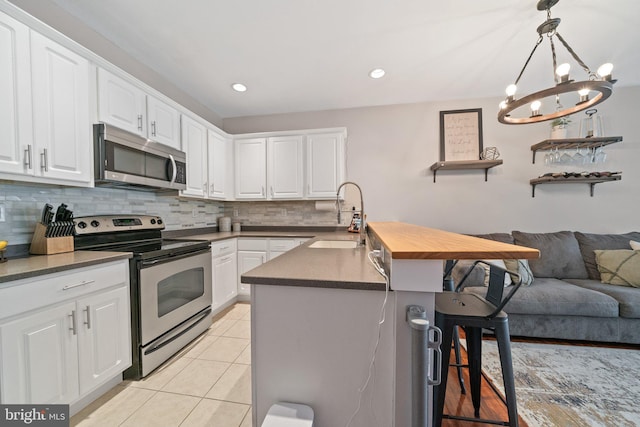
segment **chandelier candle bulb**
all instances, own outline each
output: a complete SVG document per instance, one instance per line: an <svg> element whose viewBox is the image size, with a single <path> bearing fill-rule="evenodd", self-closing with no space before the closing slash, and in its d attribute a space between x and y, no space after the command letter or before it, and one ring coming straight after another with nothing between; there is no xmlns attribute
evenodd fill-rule
<svg viewBox="0 0 640 427"><path fill-rule="evenodd" d="M539 101L535 101L531 103L531 105L532 117L539 116L540 114L541 102Z"/></svg>
<svg viewBox="0 0 640 427"><path fill-rule="evenodd" d="M556 73L560 79L560 83L565 83L569 81L569 78L570 64L566 63L563 63L556 68Z"/></svg>
<svg viewBox="0 0 640 427"><path fill-rule="evenodd" d="M610 63L605 63L600 66L597 71L598 76L600 76L603 80L610 81L611 81L611 74L613 67L614 66Z"/></svg>

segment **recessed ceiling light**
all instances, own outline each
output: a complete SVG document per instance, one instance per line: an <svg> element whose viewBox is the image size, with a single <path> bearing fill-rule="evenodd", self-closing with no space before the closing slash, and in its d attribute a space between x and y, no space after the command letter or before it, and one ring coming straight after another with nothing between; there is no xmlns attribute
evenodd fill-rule
<svg viewBox="0 0 640 427"><path fill-rule="evenodd" d="M378 79L384 76L386 71L381 68L375 68L369 72L369 76L374 79Z"/></svg>
<svg viewBox="0 0 640 427"><path fill-rule="evenodd" d="M231 85L233 89L234 90L238 92L244 92L248 89L247 88L244 84L239 83L235 83Z"/></svg>

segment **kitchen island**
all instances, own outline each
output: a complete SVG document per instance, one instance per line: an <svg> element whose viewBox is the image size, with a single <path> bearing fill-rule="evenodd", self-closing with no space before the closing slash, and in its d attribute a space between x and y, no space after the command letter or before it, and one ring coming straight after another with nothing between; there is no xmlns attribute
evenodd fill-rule
<svg viewBox="0 0 640 427"><path fill-rule="evenodd" d="M375 222L369 224L369 245L352 248L312 247L315 239L243 275L242 282L251 284L251 309L253 425L260 426L270 406L279 400L307 404L315 410L315 427L352 426L386 426L407 427L411 425L410 328L406 322L406 306L419 305L425 308L429 319L433 324L434 294L442 290L443 259L475 259L534 258L540 256L536 250L408 224L393 222ZM368 259L371 249L377 249L389 284ZM352 236L344 235L341 239L354 240Z"/></svg>

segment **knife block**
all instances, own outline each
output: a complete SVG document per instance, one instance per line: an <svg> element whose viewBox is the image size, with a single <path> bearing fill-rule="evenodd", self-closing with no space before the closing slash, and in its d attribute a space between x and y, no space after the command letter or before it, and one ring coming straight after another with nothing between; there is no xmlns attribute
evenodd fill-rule
<svg viewBox="0 0 640 427"><path fill-rule="evenodd" d="M69 252L74 252L74 240L73 236L53 237L45 237L47 226L37 222L30 248L30 254L44 254L48 255Z"/></svg>

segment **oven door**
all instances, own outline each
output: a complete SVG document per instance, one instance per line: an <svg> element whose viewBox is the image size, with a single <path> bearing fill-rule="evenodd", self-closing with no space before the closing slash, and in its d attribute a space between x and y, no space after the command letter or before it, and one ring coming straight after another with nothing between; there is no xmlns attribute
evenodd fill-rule
<svg viewBox="0 0 640 427"><path fill-rule="evenodd" d="M139 283L140 331L140 344L143 346L210 306L212 302L212 262L210 249L198 252L176 256L165 259L140 261Z"/></svg>

